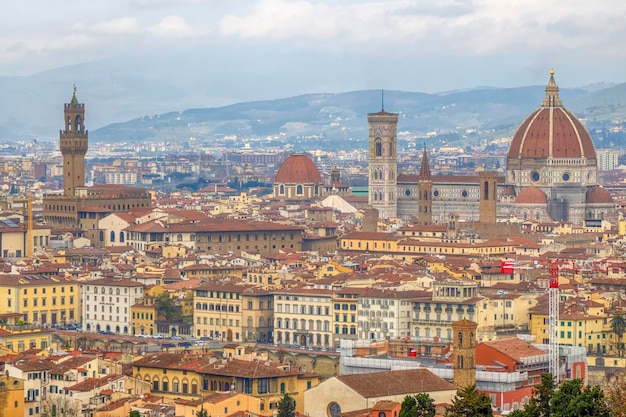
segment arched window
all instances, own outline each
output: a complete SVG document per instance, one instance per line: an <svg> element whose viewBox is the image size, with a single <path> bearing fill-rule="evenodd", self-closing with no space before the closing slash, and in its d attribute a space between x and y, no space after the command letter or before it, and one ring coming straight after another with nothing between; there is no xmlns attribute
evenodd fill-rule
<svg viewBox="0 0 626 417"><path fill-rule="evenodd" d="M76 115L75 122L75 128L76 130L80 130L81 126L81 117L80 115Z"/></svg>
<svg viewBox="0 0 626 417"><path fill-rule="evenodd" d="M104 240L104 231L100 231L99 234L99 239L102 243Z"/></svg>
<svg viewBox="0 0 626 417"><path fill-rule="evenodd" d="M285 193L285 187L282 183L279 187L279 193L280 195L284 195Z"/></svg>
<svg viewBox="0 0 626 417"><path fill-rule="evenodd" d="M253 327L253 319L250 315L247 320L247 326L249 327Z"/></svg>
<svg viewBox="0 0 626 417"><path fill-rule="evenodd" d="M285 393L285 384L284 382L280 384L280 393L283 394Z"/></svg>
<svg viewBox="0 0 626 417"><path fill-rule="evenodd" d="M120 241L122 244L125 240L124 232L120 232Z"/></svg>
<svg viewBox="0 0 626 417"><path fill-rule="evenodd" d="M462 332L459 332L458 335L458 343L459 347L463 347L463 337Z"/></svg>
<svg viewBox="0 0 626 417"><path fill-rule="evenodd" d="M488 200L489 192L489 182L485 180L484 185L483 200Z"/></svg>
<svg viewBox="0 0 626 417"><path fill-rule="evenodd" d="M110 242L115 242L115 233L116 232L112 231L110 233Z"/></svg>
<svg viewBox="0 0 626 417"><path fill-rule="evenodd" d="M376 138L375 143L375 156L379 157L382 156L382 143L380 138Z"/></svg>
<svg viewBox="0 0 626 417"><path fill-rule="evenodd" d="M302 195L303 193L303 186L301 185L297 185L296 190L296 195Z"/></svg>
<svg viewBox="0 0 626 417"><path fill-rule="evenodd" d="M178 242L182 242L183 239L182 234L178 234L177 236L177 240Z"/></svg>
<svg viewBox="0 0 626 417"><path fill-rule="evenodd" d="M316 184L314 190L314 194L317 195L319 194L319 185Z"/></svg>
<svg viewBox="0 0 626 417"><path fill-rule="evenodd" d="M464 367L464 358L463 356L459 356L458 359L458 367L459 369L463 369Z"/></svg>

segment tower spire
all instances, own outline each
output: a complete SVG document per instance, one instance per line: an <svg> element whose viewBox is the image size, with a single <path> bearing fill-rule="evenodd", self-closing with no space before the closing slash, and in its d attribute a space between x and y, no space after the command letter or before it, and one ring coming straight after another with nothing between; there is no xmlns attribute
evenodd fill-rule
<svg viewBox="0 0 626 417"><path fill-rule="evenodd" d="M73 94L71 99L70 104L75 105L79 104L78 103L78 101L76 95L77 88L75 84L73 86Z"/></svg>
<svg viewBox="0 0 626 417"><path fill-rule="evenodd" d="M381 111L384 111L384 90L381 89Z"/></svg>
<svg viewBox="0 0 626 417"><path fill-rule="evenodd" d="M542 107L562 107L562 103L559 97L559 89L554 79L554 71L555 70L551 69L550 74L550 78L548 83L545 89L546 95L542 103Z"/></svg>
<svg viewBox="0 0 626 417"><path fill-rule="evenodd" d="M422 180L431 180L431 175L426 149L426 144L424 143L422 162L420 169L419 178Z"/></svg>

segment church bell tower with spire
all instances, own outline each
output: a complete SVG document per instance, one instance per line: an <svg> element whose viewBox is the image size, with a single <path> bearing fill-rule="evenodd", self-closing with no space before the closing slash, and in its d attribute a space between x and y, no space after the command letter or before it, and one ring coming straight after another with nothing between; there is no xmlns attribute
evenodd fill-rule
<svg viewBox="0 0 626 417"><path fill-rule="evenodd" d="M64 196L74 196L77 188L84 187L85 162L85 156L88 149L88 132L84 126L84 104L78 102L76 95L76 87L74 86L73 94L70 103L64 104L64 129L60 131L60 149L63 156L63 174Z"/></svg>
<svg viewBox="0 0 626 417"><path fill-rule="evenodd" d="M418 178L418 222L421 224L432 224L432 179L425 145L424 147L422 161Z"/></svg>

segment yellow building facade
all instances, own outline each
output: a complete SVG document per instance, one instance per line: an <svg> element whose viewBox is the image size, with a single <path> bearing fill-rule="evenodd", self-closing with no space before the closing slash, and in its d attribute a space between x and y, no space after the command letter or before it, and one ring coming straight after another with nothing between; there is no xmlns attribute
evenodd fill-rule
<svg viewBox="0 0 626 417"><path fill-rule="evenodd" d="M258 414L265 415L271 414L284 394L289 394L296 402L296 412L304 413L304 391L319 384L321 376L293 369L286 365L273 363L266 360L255 359L245 360L237 358L219 359L199 354L190 355L171 353L155 353L146 355L133 363L133 376L153 384L152 394L168 398L198 399L212 393L239 393L249 395L258 399Z"/></svg>
<svg viewBox="0 0 626 417"><path fill-rule="evenodd" d="M37 325L52 326L81 321L80 313L81 301L78 283L54 276L34 275L25 275L18 277L3 277L0 281L0 314L17 312L22 313L22 322Z"/></svg>
<svg viewBox="0 0 626 417"><path fill-rule="evenodd" d="M209 337L222 340L237 342L241 342L243 333L242 322L243 324L243 293L249 286L215 282L209 282L199 287L194 290L194 306L193 319L195 334L196 337Z"/></svg>
<svg viewBox="0 0 626 417"><path fill-rule="evenodd" d="M144 335L156 335L156 326L157 312L153 297L146 297L141 301L131 306L131 331L133 335L137 334Z"/></svg>

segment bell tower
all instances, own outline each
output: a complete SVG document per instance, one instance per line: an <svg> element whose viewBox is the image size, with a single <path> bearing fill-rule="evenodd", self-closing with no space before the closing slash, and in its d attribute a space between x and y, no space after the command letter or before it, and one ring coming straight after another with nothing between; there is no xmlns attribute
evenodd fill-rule
<svg viewBox="0 0 626 417"><path fill-rule="evenodd" d="M475 361L476 353L476 331L478 324L466 319L452 323L454 356L453 371L453 383L459 387L464 388L471 385L475 385L476 381L476 365Z"/></svg>
<svg viewBox="0 0 626 417"><path fill-rule="evenodd" d="M424 147L422 161L418 178L418 222L421 224L432 224L432 179L425 145Z"/></svg>
<svg viewBox="0 0 626 417"><path fill-rule="evenodd" d="M480 223L489 223L493 224L496 223L497 219L497 172L479 172L480 187L479 218Z"/></svg>
<svg viewBox="0 0 626 417"><path fill-rule="evenodd" d="M369 136L369 155L368 166L369 170L368 193L369 205L378 210L380 218L385 219L397 217L397 150L396 133L398 118L398 113L391 113L381 110L380 112L368 114Z"/></svg>
<svg viewBox="0 0 626 417"><path fill-rule="evenodd" d="M76 95L76 87L74 86L73 94L70 103L65 103L64 108L64 129L60 131L60 149L63 156L63 174L64 196L74 196L77 188L84 187L84 181L85 165L84 161L86 153L88 149L88 132L84 127L84 104L78 102Z"/></svg>

